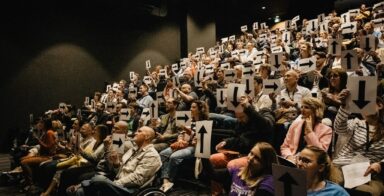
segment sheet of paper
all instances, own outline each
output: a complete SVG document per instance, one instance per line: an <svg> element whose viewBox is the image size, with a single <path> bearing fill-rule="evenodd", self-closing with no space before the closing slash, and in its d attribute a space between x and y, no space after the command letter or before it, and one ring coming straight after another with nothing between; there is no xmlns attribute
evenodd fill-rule
<svg viewBox="0 0 384 196"><path fill-rule="evenodd" d="M370 181L371 180L371 176L370 174L365 177L364 178L364 174L367 169L370 165L370 163L368 162L359 162L361 163L356 163L348 165L343 166L342 169L343 174L344 178L344 187L349 188L353 188L360 185L364 184Z"/></svg>

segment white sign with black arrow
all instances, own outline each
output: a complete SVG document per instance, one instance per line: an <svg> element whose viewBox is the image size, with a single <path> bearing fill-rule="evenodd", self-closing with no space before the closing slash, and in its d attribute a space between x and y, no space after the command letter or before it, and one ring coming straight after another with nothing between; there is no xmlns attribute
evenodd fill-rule
<svg viewBox="0 0 384 196"><path fill-rule="evenodd" d="M228 83L227 96L227 109L230 110L235 111L236 107L239 106L240 102L240 98L245 94L245 84L241 84L231 83L229 85Z"/></svg>
<svg viewBox="0 0 384 196"><path fill-rule="evenodd" d="M233 69L226 69L228 70L224 70L224 78L225 76L224 80L228 82L230 82L234 80L236 75L235 70Z"/></svg>
<svg viewBox="0 0 384 196"><path fill-rule="evenodd" d="M245 84L245 91L244 91L246 95L252 98L254 97L254 81L253 76L249 76L245 77L242 77L242 82L240 83Z"/></svg>
<svg viewBox="0 0 384 196"><path fill-rule="evenodd" d="M281 80L279 79L265 79L267 80L263 80L263 93L268 95L268 94L273 93L277 94L276 95L280 93L282 87L281 82Z"/></svg>
<svg viewBox="0 0 384 196"><path fill-rule="evenodd" d="M180 125L187 126L191 126L191 119L192 121L191 115L191 111L176 111L176 126L182 126Z"/></svg>
<svg viewBox="0 0 384 196"><path fill-rule="evenodd" d="M196 71L194 75L194 80L195 86L201 86L201 83L203 80L205 70L204 69L200 69Z"/></svg>
<svg viewBox="0 0 384 196"><path fill-rule="evenodd" d="M147 60L145 61L146 65L146 69L150 69L151 68L151 64L150 60Z"/></svg>
<svg viewBox="0 0 384 196"><path fill-rule="evenodd" d="M360 42L360 48L364 50L365 52L374 51L375 49L375 36L373 35L369 35L365 36L362 36Z"/></svg>
<svg viewBox="0 0 384 196"><path fill-rule="evenodd" d="M350 15L350 17L352 17L356 16L359 12L360 9L352 9L348 10L348 11Z"/></svg>
<svg viewBox="0 0 384 196"><path fill-rule="evenodd" d="M201 54L205 52L205 51L204 47L198 47L200 48L196 48L196 53Z"/></svg>
<svg viewBox="0 0 384 196"><path fill-rule="evenodd" d="M308 23L307 27L306 28L306 32L311 33L316 32L314 31L318 30L319 25L318 24L318 19L311 19L313 20L309 20Z"/></svg>
<svg viewBox="0 0 384 196"><path fill-rule="evenodd" d="M113 135L112 133L112 142L113 146L112 148L117 152L121 154L124 154L124 148L125 134L118 134L114 133Z"/></svg>
<svg viewBox="0 0 384 196"><path fill-rule="evenodd" d="M349 110L353 113L360 113L366 115L372 114L376 112L376 102L377 88L377 77L375 76L356 76L352 77L348 77L347 85L347 89L351 90L350 91L350 95L347 101L348 107L349 105Z"/></svg>
<svg viewBox="0 0 384 196"><path fill-rule="evenodd" d="M158 118L158 102L157 100L153 100L150 106L150 113L152 118Z"/></svg>
<svg viewBox="0 0 384 196"><path fill-rule="evenodd" d="M312 71L316 69L316 60L317 60L315 56L313 56L309 58L300 59L299 61L299 65L298 70L300 70L301 73L306 73Z"/></svg>
<svg viewBox="0 0 384 196"><path fill-rule="evenodd" d="M172 70L175 75L176 75L177 72L178 74L179 68L177 63L173 64L172 65Z"/></svg>
<svg viewBox="0 0 384 196"><path fill-rule="evenodd" d="M319 24L322 24L325 20L325 14L323 13L318 15L318 20Z"/></svg>
<svg viewBox="0 0 384 196"><path fill-rule="evenodd" d="M375 27L380 27L384 26L384 18L380 18L372 20L373 24L374 22Z"/></svg>
<svg viewBox="0 0 384 196"><path fill-rule="evenodd" d="M219 66L223 69L229 69L230 67L230 63L224 63Z"/></svg>
<svg viewBox="0 0 384 196"><path fill-rule="evenodd" d="M128 121L129 119L129 113L127 108L122 108L120 111L119 121Z"/></svg>
<svg viewBox="0 0 384 196"><path fill-rule="evenodd" d="M148 123L147 122L151 119L150 110L150 108L144 108L142 111L140 119L144 120L143 121L143 123L144 125Z"/></svg>
<svg viewBox="0 0 384 196"><path fill-rule="evenodd" d="M356 21L354 22L350 22L341 24L342 34L344 34L355 33L357 30L357 23Z"/></svg>
<svg viewBox="0 0 384 196"><path fill-rule="evenodd" d="M107 111L110 113L114 113L116 111L116 107L114 106L116 106L116 102L108 102L106 103Z"/></svg>
<svg viewBox="0 0 384 196"><path fill-rule="evenodd" d="M282 64L282 61L283 53L281 52L277 53L271 53L271 59L270 57L271 63L271 69L272 71L276 71L281 69L283 68Z"/></svg>
<svg viewBox="0 0 384 196"><path fill-rule="evenodd" d="M144 75L143 80L146 85L150 85L152 81L152 80L151 76L145 76Z"/></svg>
<svg viewBox="0 0 384 196"><path fill-rule="evenodd" d="M282 35L282 41L286 44L290 44L291 42L291 32L289 31L284 31Z"/></svg>
<svg viewBox="0 0 384 196"><path fill-rule="evenodd" d="M344 50L346 51L342 51L342 56L341 54L342 59L341 60L341 64L342 68L348 72L352 72L359 68L359 66L357 54L355 50Z"/></svg>
<svg viewBox="0 0 384 196"><path fill-rule="evenodd" d="M341 51L342 41L341 39L329 39L328 42L328 53L334 55L334 56L338 56L341 55Z"/></svg>
<svg viewBox="0 0 384 196"><path fill-rule="evenodd" d="M349 23L350 21L350 13L348 12L341 14L342 23Z"/></svg>
<svg viewBox="0 0 384 196"><path fill-rule="evenodd" d="M243 76L241 77L253 77L254 75L254 71L252 66L247 66L249 67L244 67L242 70Z"/></svg>
<svg viewBox="0 0 384 196"><path fill-rule="evenodd" d="M207 120L203 121L197 121L196 124L196 133L197 141L195 153L195 157L205 158L209 158L211 154L211 141L212 129L213 121L210 121Z"/></svg>
<svg viewBox="0 0 384 196"><path fill-rule="evenodd" d="M227 106L226 101L227 89L221 88L223 89L216 89L216 93L217 107L225 107Z"/></svg>
<svg viewBox="0 0 384 196"><path fill-rule="evenodd" d="M294 168L281 165L273 164L272 163L273 183L274 181L275 191L275 196L290 196L307 195L306 176L306 171L302 169Z"/></svg>

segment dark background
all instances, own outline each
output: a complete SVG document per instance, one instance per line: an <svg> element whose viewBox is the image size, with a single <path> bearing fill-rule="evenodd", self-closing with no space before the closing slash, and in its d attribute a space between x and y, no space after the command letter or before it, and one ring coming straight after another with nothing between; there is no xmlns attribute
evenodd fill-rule
<svg viewBox="0 0 384 196"><path fill-rule="evenodd" d="M2 71L0 77L1 104L0 151L7 151L12 135L29 128L29 113L37 117L43 112L58 107L58 102L66 102L78 106L82 104L85 96L91 96L95 90L103 90L105 82L117 81L121 79L128 79L130 70L144 75L145 61L150 58L152 65L173 63L186 56L188 51L193 51L197 47L203 46L207 48L214 45L215 41L222 37L239 33L240 26L245 24L252 25L254 21L266 22L272 27L274 15L279 15L283 21L299 14L310 19L323 12L328 13L336 7L345 10L358 7L361 2L351 0L345 1L319 0L303 1L293 0L289 1L283 0L195 0L174 0L110 1L22 1L3 1L0 6L0 62ZM371 0L365 2L371 5ZM260 9L264 4L265 10ZM310 9L303 9L309 5Z"/></svg>

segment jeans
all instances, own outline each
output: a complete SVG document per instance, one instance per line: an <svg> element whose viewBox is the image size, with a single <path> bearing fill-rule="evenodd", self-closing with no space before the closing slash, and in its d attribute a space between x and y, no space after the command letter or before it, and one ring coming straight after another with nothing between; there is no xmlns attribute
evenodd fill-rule
<svg viewBox="0 0 384 196"><path fill-rule="evenodd" d="M209 119L213 120L215 122L214 124L222 125L224 127L214 127L216 128L233 129L235 128L237 121L237 119L233 117L227 115L214 113L209 113Z"/></svg>
<svg viewBox="0 0 384 196"><path fill-rule="evenodd" d="M76 196L93 195L119 195L117 196L129 195L133 194L137 189L129 189L123 186L118 185L116 184L108 178L102 175L97 175L95 176L89 180L85 180L81 182L81 188L79 188L76 192Z"/></svg>
<svg viewBox="0 0 384 196"><path fill-rule="evenodd" d="M161 159L163 164L161 170L161 179L166 178L172 181L175 177L177 173L178 169L178 167L184 159L186 159L194 157L195 147L193 146L189 146L185 148L175 151L175 152L169 147L164 150L160 152Z"/></svg>

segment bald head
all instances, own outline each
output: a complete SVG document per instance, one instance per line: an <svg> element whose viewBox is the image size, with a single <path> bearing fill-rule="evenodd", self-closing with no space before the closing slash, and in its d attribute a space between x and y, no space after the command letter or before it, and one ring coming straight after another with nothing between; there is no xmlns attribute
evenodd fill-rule
<svg viewBox="0 0 384 196"><path fill-rule="evenodd" d="M128 123L124 121L117 121L119 122L115 123L114 128L114 133L122 133L126 134L128 131Z"/></svg>
<svg viewBox="0 0 384 196"><path fill-rule="evenodd" d="M145 147L147 145L152 143L152 141L155 137L155 132L151 127L145 126L141 126L135 133L135 135L134 140L138 147L141 148Z"/></svg>

